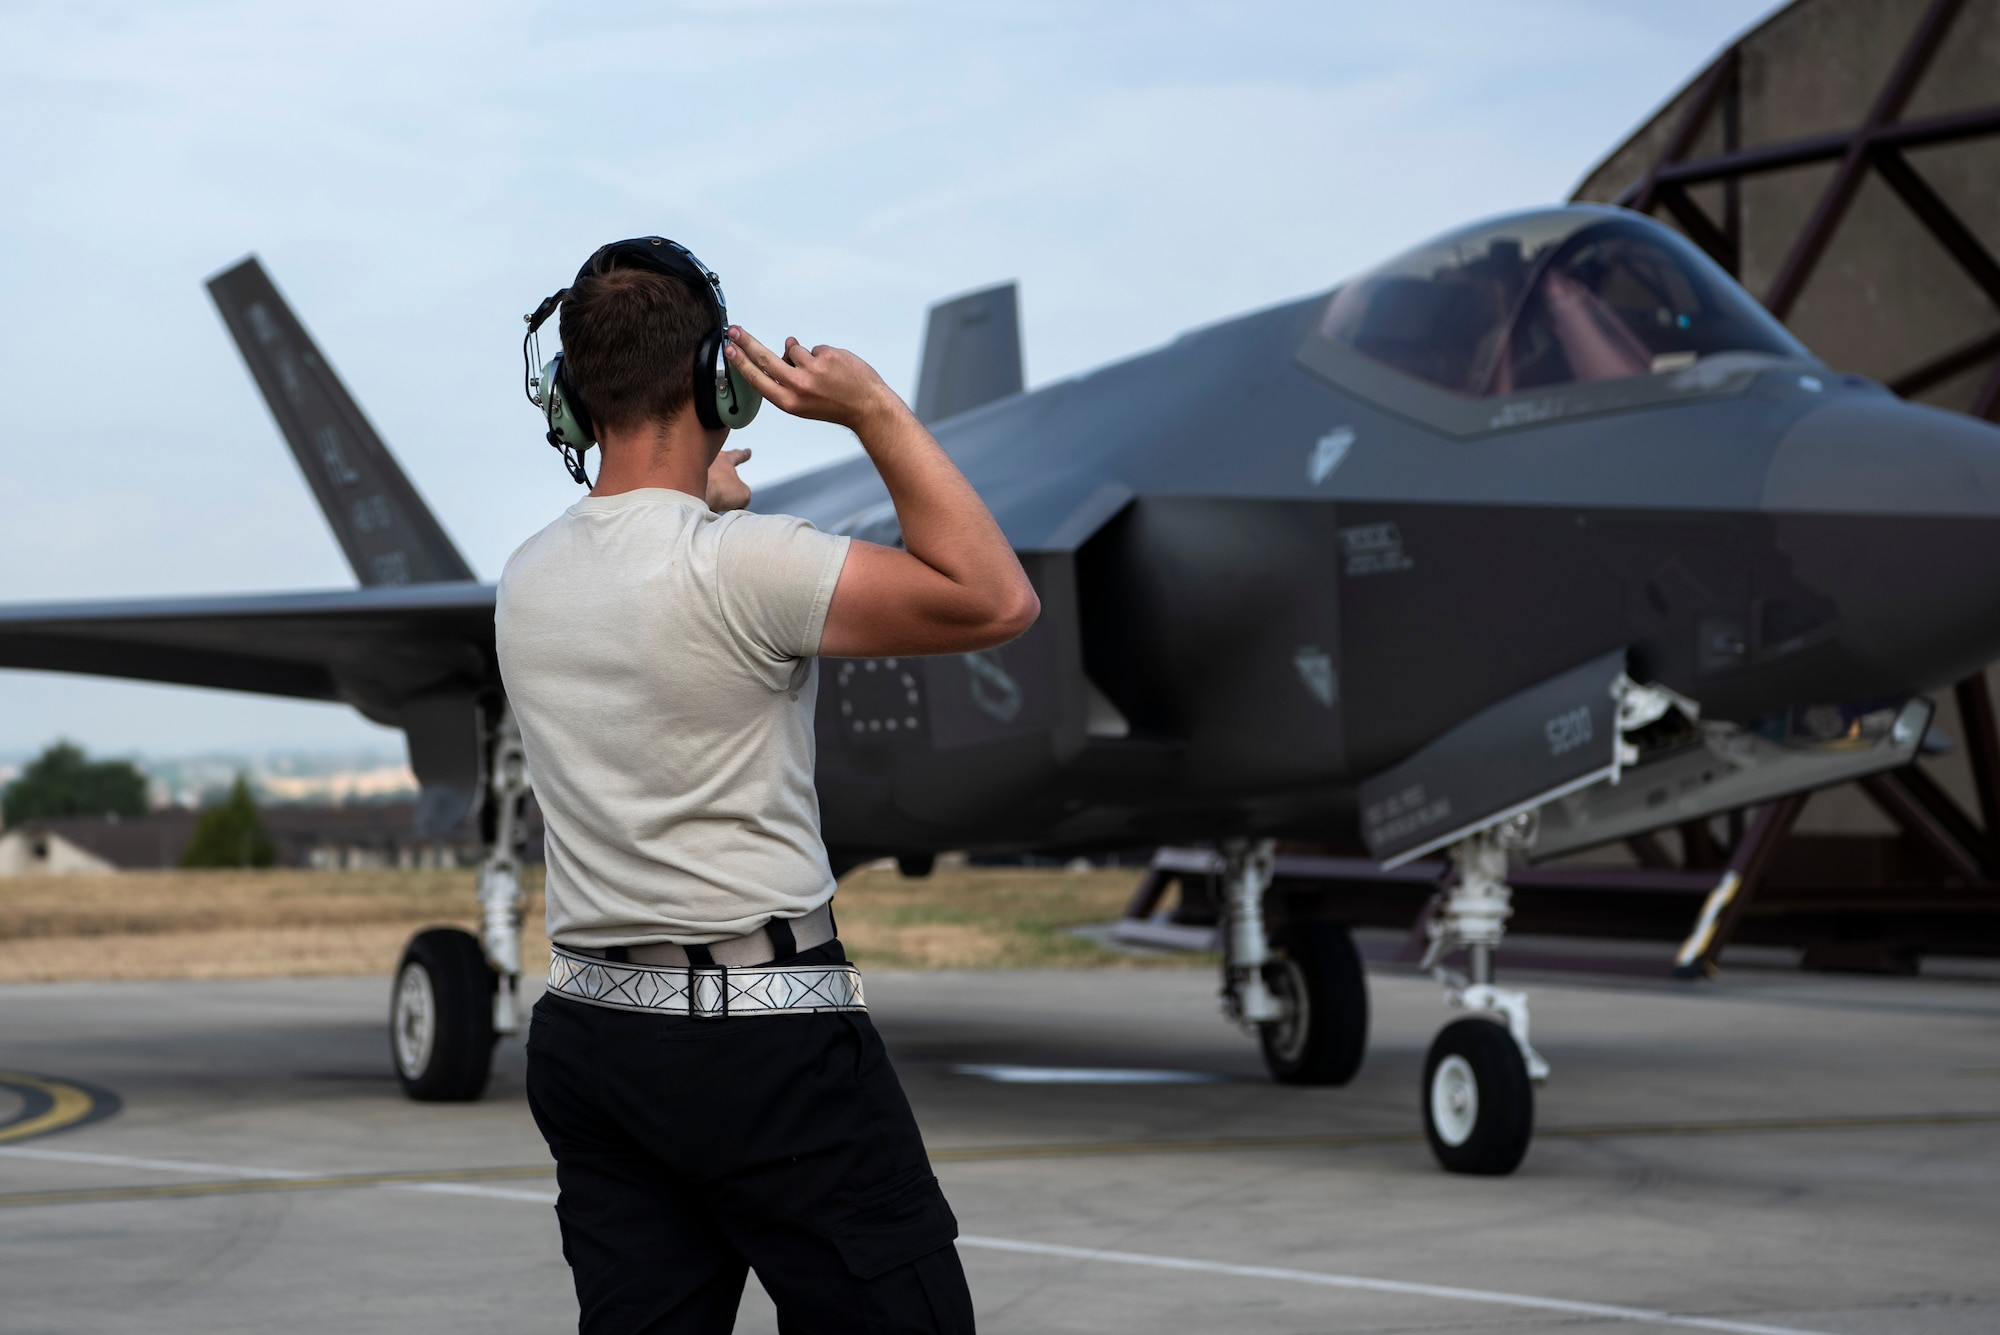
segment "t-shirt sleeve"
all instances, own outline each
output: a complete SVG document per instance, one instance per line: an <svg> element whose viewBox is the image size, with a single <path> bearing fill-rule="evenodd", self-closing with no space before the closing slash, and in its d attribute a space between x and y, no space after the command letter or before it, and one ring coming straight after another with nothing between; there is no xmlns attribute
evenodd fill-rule
<svg viewBox="0 0 2000 1335"><path fill-rule="evenodd" d="M823 533L803 519L738 512L728 517L717 549L719 609L744 648L775 670L769 679L774 689L783 689L790 680L790 665L818 654L830 601L849 551L850 538Z"/></svg>

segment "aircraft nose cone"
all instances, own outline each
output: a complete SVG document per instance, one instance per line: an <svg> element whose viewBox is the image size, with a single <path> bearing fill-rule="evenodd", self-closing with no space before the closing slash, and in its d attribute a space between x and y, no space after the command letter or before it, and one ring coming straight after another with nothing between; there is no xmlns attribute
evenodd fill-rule
<svg viewBox="0 0 2000 1335"><path fill-rule="evenodd" d="M1764 500L1766 510L1877 515L2000 516L2000 428L1973 418L1901 401L1885 395L1841 395L1795 422L1780 441L1767 476Z"/></svg>
<svg viewBox="0 0 2000 1335"><path fill-rule="evenodd" d="M1795 576L1838 605L1841 640L1874 689L1930 691L2000 657L2000 428L1966 416L1904 402L1886 395L1840 393L1796 422L1780 441L1767 474L1764 502Z"/></svg>

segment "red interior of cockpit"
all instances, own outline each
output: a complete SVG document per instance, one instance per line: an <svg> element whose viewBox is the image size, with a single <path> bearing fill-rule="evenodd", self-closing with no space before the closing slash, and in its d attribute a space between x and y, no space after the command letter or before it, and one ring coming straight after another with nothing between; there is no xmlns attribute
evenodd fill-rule
<svg viewBox="0 0 2000 1335"><path fill-rule="evenodd" d="M1642 216L1595 209L1563 209L1493 221L1426 245L1345 286L1328 306L1320 334L1397 370L1466 397L1490 397L1564 384L1678 372L1720 352L1755 353L1791 358L1808 355L1792 336L1709 259L1674 232Z"/></svg>

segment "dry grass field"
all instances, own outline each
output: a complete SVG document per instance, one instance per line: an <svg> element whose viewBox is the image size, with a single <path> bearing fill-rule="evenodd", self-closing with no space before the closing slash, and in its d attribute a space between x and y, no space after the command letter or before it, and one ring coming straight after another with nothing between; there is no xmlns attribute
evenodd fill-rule
<svg viewBox="0 0 2000 1335"><path fill-rule="evenodd" d="M0 878L0 981L258 977L389 973L413 930L432 923L477 927L472 871L392 871L323 872L289 870L138 872L111 875ZM944 868L924 880L907 880L880 866L859 869L844 879L835 907L844 944L857 962L881 968L1096 967L1181 963L1113 954L1067 934L1064 928L1116 918L1138 878L1139 872ZM524 957L530 972L546 969L539 868L533 868Z"/></svg>

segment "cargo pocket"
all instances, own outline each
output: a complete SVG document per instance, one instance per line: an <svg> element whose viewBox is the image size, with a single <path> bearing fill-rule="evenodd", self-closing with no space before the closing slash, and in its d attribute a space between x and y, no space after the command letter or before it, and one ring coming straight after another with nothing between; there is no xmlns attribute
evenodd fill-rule
<svg viewBox="0 0 2000 1335"><path fill-rule="evenodd" d="M957 1223L934 1176L926 1172L876 1201L870 1202L836 1224L832 1231L835 1245L851 1275L868 1281L950 1245L958 1235Z"/></svg>

